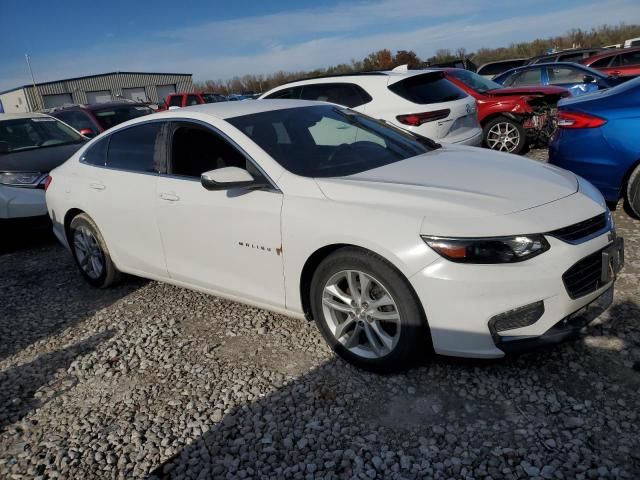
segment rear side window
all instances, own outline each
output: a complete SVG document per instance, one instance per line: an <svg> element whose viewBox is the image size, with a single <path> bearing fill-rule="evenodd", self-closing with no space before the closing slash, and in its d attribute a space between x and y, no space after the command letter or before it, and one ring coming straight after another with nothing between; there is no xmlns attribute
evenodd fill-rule
<svg viewBox="0 0 640 480"><path fill-rule="evenodd" d="M188 95L187 98L185 105L185 106L189 106L201 104L198 96L196 95Z"/></svg>
<svg viewBox="0 0 640 480"><path fill-rule="evenodd" d="M170 106L181 107L182 105L182 95L175 95L171 97L168 105Z"/></svg>
<svg viewBox="0 0 640 480"><path fill-rule="evenodd" d="M106 137L96 142L87 149L81 159L82 162L93 165L100 166L105 166L107 161L107 153L109 141L110 137Z"/></svg>
<svg viewBox="0 0 640 480"><path fill-rule="evenodd" d="M516 60L512 61L499 62L488 64L480 68L477 73L483 76L494 76L516 67L522 66L525 62L521 60Z"/></svg>
<svg viewBox="0 0 640 480"><path fill-rule="evenodd" d="M511 76L508 80L504 82L505 87L506 86L538 85L541 83L541 68L533 68L535 69L526 70Z"/></svg>
<svg viewBox="0 0 640 480"><path fill-rule="evenodd" d="M458 100L467 97L466 93L444 78L442 72L435 72L411 76L393 84L388 87L394 93L407 100L417 104L431 104Z"/></svg>
<svg viewBox="0 0 640 480"><path fill-rule="evenodd" d="M162 147L162 142L157 140L160 138L159 133L162 125L159 121L131 127L115 133L110 136L107 159L107 166L113 168L139 172L158 172L155 159L160 157Z"/></svg>
<svg viewBox="0 0 640 480"><path fill-rule="evenodd" d="M299 99L303 87L297 86L299 87L292 87L279 90L265 97L265 99Z"/></svg>
<svg viewBox="0 0 640 480"><path fill-rule="evenodd" d="M591 63L590 67L593 68L606 68L614 57L606 57L598 60L592 63Z"/></svg>
<svg viewBox="0 0 640 480"><path fill-rule="evenodd" d="M318 84L312 84L303 86L302 93L300 98L305 100L324 101L339 104L351 108L365 104L372 100L371 96L359 86L349 83L322 83Z"/></svg>
<svg viewBox="0 0 640 480"><path fill-rule="evenodd" d="M634 65L640 64L640 51L636 51L634 52L624 53L620 55L620 62L621 66Z"/></svg>

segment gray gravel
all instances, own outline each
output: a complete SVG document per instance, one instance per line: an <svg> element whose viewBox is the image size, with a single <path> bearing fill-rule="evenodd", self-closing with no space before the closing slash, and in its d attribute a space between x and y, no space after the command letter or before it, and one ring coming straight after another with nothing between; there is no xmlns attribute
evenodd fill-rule
<svg viewBox="0 0 640 480"><path fill-rule="evenodd" d="M640 372L633 369L640 362L640 226L619 209L614 216L627 244L627 265L620 277L613 308L578 340L538 352L495 362L438 358L401 375L379 376L356 370L331 355L314 325L160 283L131 279L108 291L93 290L83 283L65 251L53 242L0 255L0 478L302 478L399 478L555 479L640 478Z"/></svg>

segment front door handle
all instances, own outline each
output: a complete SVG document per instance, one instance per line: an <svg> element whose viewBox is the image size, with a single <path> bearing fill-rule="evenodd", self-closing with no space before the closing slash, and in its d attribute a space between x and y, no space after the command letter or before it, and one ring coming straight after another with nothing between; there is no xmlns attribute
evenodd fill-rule
<svg viewBox="0 0 640 480"><path fill-rule="evenodd" d="M180 200L180 197L174 194L170 193L161 193L160 196L161 199L168 201L176 201Z"/></svg>
<svg viewBox="0 0 640 480"><path fill-rule="evenodd" d="M105 190L106 188L106 186L104 184L100 183L90 183L90 188L97 190Z"/></svg>

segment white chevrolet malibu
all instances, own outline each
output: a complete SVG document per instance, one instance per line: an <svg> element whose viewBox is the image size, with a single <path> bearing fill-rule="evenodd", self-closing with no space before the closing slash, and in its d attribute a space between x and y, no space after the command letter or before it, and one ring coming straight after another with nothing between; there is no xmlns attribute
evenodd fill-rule
<svg viewBox="0 0 640 480"><path fill-rule="evenodd" d="M519 157L465 146L443 146L342 107L310 101L270 100L201 105L153 115L124 123L95 138L51 174L45 196L57 238L70 249L83 277L95 287L108 287L124 272L206 292L299 318L313 318L329 345L343 358L361 367L381 371L402 368L419 352L490 358L569 338L611 304L614 279L623 262L623 249L603 198L593 186L569 172Z"/></svg>

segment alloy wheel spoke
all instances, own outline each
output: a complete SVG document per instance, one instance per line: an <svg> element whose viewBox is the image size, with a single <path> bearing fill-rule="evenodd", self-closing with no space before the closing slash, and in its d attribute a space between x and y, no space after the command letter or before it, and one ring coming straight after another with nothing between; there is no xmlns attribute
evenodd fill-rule
<svg viewBox="0 0 640 480"><path fill-rule="evenodd" d="M351 332L346 341L344 345L347 348L352 348L358 345L359 340L361 332L362 332L362 327L360 323L356 323L355 327Z"/></svg>
<svg viewBox="0 0 640 480"><path fill-rule="evenodd" d="M385 306L393 305L394 303L392 299L389 295L385 294L383 296L377 299L370 301L368 306L369 306L368 312L374 311L380 307Z"/></svg>
<svg viewBox="0 0 640 480"><path fill-rule="evenodd" d="M381 325L379 321L375 320L375 321L371 322L370 326L377 336L383 345L387 350L391 350L393 343L393 337L386 332L384 330Z"/></svg>
<svg viewBox="0 0 640 480"><path fill-rule="evenodd" d="M337 311L345 313L351 313L354 309L349 305L335 301L331 298L325 297L323 299L323 303L330 308Z"/></svg>
<svg viewBox="0 0 640 480"><path fill-rule="evenodd" d="M370 311L369 316L377 320L388 321L399 321L399 315L397 311L385 312L375 310L371 312Z"/></svg>
<svg viewBox="0 0 640 480"><path fill-rule="evenodd" d="M350 293L353 300L355 300L359 299L360 295L359 291L357 287L355 275L356 275L356 272L352 271L348 271L346 277L347 275L347 281Z"/></svg>
<svg viewBox="0 0 640 480"><path fill-rule="evenodd" d="M360 282L360 306L364 303L369 302L370 297L370 293L369 291L371 286L371 282L368 276L363 274L358 275Z"/></svg>
<svg viewBox="0 0 640 480"><path fill-rule="evenodd" d="M369 345L374 351L378 356L382 356L385 353L377 338L377 336L369 324L365 323L364 326L364 331Z"/></svg>
<svg viewBox="0 0 640 480"><path fill-rule="evenodd" d="M325 287L325 292L334 297L338 299L347 305L350 305L353 300L350 296L341 290L336 284L332 284Z"/></svg>
<svg viewBox="0 0 640 480"><path fill-rule="evenodd" d="M354 317L350 316L346 318L346 320L337 326L335 331L334 334L336 338L336 339L340 340L345 334L350 327L354 325L355 321Z"/></svg>

